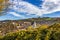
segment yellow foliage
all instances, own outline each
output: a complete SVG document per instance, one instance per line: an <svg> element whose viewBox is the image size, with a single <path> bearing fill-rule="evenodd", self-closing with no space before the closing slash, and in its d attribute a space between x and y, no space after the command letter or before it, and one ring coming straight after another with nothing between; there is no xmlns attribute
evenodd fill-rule
<svg viewBox="0 0 60 40"><path fill-rule="evenodd" d="M1 13L5 11L3 10L8 7L7 6L9 0L0 0L0 11Z"/></svg>
<svg viewBox="0 0 60 40"><path fill-rule="evenodd" d="M48 27L48 25L44 25L46 24L42 25L39 27L37 27L41 30L47 29Z"/></svg>
<svg viewBox="0 0 60 40"><path fill-rule="evenodd" d="M56 29L60 29L60 25L58 24L54 24L50 26L47 25L43 25L39 27L37 26L39 28L34 28L31 26L30 26L25 30L21 30L18 32L14 33L10 33L5 36L2 38L0 39L3 40L60 40L60 30L56 30Z"/></svg>
<svg viewBox="0 0 60 40"><path fill-rule="evenodd" d="M0 3L3 3L4 1L5 0L0 0Z"/></svg>

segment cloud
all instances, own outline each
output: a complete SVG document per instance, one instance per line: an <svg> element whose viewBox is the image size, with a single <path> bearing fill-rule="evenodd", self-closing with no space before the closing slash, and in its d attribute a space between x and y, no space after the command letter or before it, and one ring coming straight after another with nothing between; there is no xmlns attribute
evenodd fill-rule
<svg viewBox="0 0 60 40"><path fill-rule="evenodd" d="M52 13L58 11L60 11L60 0L45 0L42 6L43 10L45 11L44 14L47 14ZM45 13L46 12L48 13Z"/></svg>
<svg viewBox="0 0 60 40"><path fill-rule="evenodd" d="M32 4L25 1L20 1L16 2L18 1L17 0L13 1L13 5L14 3L13 8L11 5L10 8L15 10L16 11L20 13L24 13L28 15L33 14L40 16L42 16L44 14L48 14L58 11L60 11L60 0L44 0L44 4L43 2L41 10L39 7L38 7ZM17 13L13 13L13 15L17 16ZM12 13L11 12L11 14L12 14ZM18 15L19 17L19 14Z"/></svg>
<svg viewBox="0 0 60 40"><path fill-rule="evenodd" d="M20 15L15 12L8 12L8 13L13 15L13 16L25 18L24 16Z"/></svg>

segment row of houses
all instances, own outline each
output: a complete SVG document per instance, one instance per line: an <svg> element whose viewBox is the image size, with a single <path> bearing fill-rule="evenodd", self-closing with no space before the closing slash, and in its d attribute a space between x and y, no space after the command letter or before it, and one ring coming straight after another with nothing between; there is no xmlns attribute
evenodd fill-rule
<svg viewBox="0 0 60 40"><path fill-rule="evenodd" d="M20 29L20 30L25 29L30 26L32 25L33 28L35 26L36 28L36 23L34 22L35 23L27 22L9 22L11 23L7 22L2 22L4 23L0 23L0 35L3 35L9 32L15 32Z"/></svg>
<svg viewBox="0 0 60 40"><path fill-rule="evenodd" d="M19 22L17 23L13 22L12 24L16 26L18 30L19 29L23 29L29 27L29 26L36 27L36 22L21 22L23 23Z"/></svg>
<svg viewBox="0 0 60 40"><path fill-rule="evenodd" d="M1 22L0 25L0 33L6 34L8 32L12 32L10 31L14 32L20 29L21 31L21 29L25 29L30 26L32 26L34 28L38 26L39 23L39 26L43 24L51 25L52 24L57 21L42 21L38 22L34 21L35 22L31 22L25 21L27 22L21 22L11 21L9 22Z"/></svg>

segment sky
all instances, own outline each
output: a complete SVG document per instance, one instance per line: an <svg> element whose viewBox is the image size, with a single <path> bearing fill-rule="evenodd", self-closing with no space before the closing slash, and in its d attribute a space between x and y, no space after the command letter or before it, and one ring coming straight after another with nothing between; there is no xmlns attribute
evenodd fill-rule
<svg viewBox="0 0 60 40"><path fill-rule="evenodd" d="M60 0L9 0L10 4L11 3L13 4L8 7L9 9L5 14L5 15L0 16L0 20L15 20L24 19L31 18L40 17L38 16L43 17L60 17Z"/></svg>

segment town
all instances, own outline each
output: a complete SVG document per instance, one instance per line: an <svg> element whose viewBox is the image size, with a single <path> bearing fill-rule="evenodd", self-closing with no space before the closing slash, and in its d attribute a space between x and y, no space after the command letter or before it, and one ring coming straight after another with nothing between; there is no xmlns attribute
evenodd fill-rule
<svg viewBox="0 0 60 40"><path fill-rule="evenodd" d="M15 32L19 30L23 30L29 27L30 26L34 28L36 28L36 26L47 25L51 25L57 22L59 22L60 23L59 19L60 20L59 18L51 18L53 19L45 18L46 19L42 18L31 18L31 19L19 20L10 20L0 21L0 35L5 35L7 33L11 32ZM48 20L47 21L47 19L48 19Z"/></svg>

